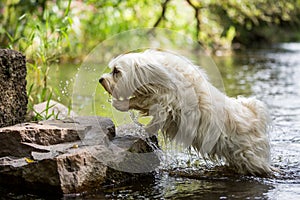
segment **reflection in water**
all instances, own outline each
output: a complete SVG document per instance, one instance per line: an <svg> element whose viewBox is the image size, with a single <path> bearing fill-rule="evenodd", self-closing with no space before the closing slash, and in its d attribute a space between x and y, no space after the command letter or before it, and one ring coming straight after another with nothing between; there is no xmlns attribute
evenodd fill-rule
<svg viewBox="0 0 300 200"><path fill-rule="evenodd" d="M166 174L158 174L156 179L145 179L141 181L136 181L131 185L121 186L100 191L97 193L84 195L84 199L100 199L104 198L111 199L143 199L147 198L152 199L183 199L187 198L192 199L253 199L266 199L268 191L274 187L270 184L264 184L257 181L249 180L200 180L192 180L188 179L171 177Z"/></svg>
<svg viewBox="0 0 300 200"><path fill-rule="evenodd" d="M218 180L210 181L201 180L197 181L183 180L178 179L175 181L176 185L174 189L166 192L165 198L170 199L181 199L185 198L194 199L227 199L225 198L233 199L237 199L258 198L263 199L268 191L274 187L268 185L257 182L248 181L236 180L216 181Z"/></svg>

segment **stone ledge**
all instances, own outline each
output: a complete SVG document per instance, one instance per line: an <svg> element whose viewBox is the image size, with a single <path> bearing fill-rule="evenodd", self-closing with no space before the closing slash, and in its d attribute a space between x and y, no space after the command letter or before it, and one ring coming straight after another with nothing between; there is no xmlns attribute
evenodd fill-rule
<svg viewBox="0 0 300 200"><path fill-rule="evenodd" d="M0 181L2 185L26 186L30 189L40 191L54 193L78 193L98 188L107 183L117 183L126 181L132 178L136 178L151 174L160 163L157 146L155 137L150 139L138 134L141 128L134 125L118 128L116 134L113 122L109 118L95 117L77 117L73 119L59 120L52 120L35 123L29 123L21 124L10 127L0 128ZM5 181L8 177L11 181ZM132 130L139 130L135 132Z"/></svg>

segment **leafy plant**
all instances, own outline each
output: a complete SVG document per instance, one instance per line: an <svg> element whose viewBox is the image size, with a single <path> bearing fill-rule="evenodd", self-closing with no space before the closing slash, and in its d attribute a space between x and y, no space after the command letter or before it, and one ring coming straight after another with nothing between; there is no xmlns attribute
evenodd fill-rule
<svg viewBox="0 0 300 200"><path fill-rule="evenodd" d="M60 57L64 50L69 44L68 31L72 23L72 21L69 15L71 0L67 1L59 1L55 4L47 4L43 0L36 11L18 1L6 1L6 9L4 9L4 20L6 23L13 24L15 28L11 29L7 24L0 25L0 29L4 30L7 39L3 38L3 43L8 43L8 48L17 49L25 53L27 58L28 82L30 87L28 88L29 106L29 110L33 109L33 105L51 99L53 92L53 88L48 83L49 70L52 63L59 62ZM44 118L48 118L48 114L42 117ZM58 12L54 12L53 9L58 9ZM38 115L37 113L38 118L42 118ZM30 9L32 13L28 12ZM22 13L20 17L17 16ZM29 9L28 11L24 9Z"/></svg>
<svg viewBox="0 0 300 200"><path fill-rule="evenodd" d="M46 105L44 110L40 111L36 111L33 104L29 104L29 109L32 113L33 112L32 120L35 121L47 120L51 118L58 119L60 112L55 112L55 110L54 109L50 109L56 106L56 104L52 104L50 105L51 100L52 96L52 94L51 92L46 102ZM32 93L33 84L29 87L28 94L29 98L30 96L31 91Z"/></svg>

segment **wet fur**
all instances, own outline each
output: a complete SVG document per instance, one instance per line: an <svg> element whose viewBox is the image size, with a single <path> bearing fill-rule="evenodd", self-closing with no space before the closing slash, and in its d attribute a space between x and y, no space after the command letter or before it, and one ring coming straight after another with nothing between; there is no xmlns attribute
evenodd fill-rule
<svg viewBox="0 0 300 200"><path fill-rule="evenodd" d="M154 50L146 50L145 52L124 54L112 60L109 65L113 72L109 74L105 74L101 77L100 82L107 91L114 97L113 105L117 110L125 111L132 109L138 110L145 115L149 116L153 116L152 121L148 124L146 128L149 133L156 133L159 129L163 133L170 139L186 147L192 146L205 158L207 158L214 162L223 161L241 174L246 174L261 175L268 174L273 170L270 166L270 148L267 133L269 118L267 110L264 104L260 101L254 98L246 98L242 97L234 98L229 98L214 87L209 81L204 71L200 68L184 57L169 52L165 52Z"/></svg>

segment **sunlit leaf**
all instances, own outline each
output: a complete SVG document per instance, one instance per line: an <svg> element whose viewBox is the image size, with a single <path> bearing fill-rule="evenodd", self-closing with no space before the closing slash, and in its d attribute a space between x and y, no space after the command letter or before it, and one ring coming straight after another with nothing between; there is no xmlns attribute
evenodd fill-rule
<svg viewBox="0 0 300 200"><path fill-rule="evenodd" d="M29 158L25 158L25 160L27 163L31 163L35 162L35 161Z"/></svg>

